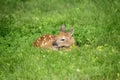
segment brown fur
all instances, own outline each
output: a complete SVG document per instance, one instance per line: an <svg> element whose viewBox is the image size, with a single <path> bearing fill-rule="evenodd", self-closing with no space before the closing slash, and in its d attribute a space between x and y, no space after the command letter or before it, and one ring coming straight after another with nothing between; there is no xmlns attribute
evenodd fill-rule
<svg viewBox="0 0 120 80"><path fill-rule="evenodd" d="M47 48L55 50L62 49L63 48L64 49L68 49L72 46L76 45L76 41L75 40L72 36L73 32L73 30L72 28L69 32L65 32L65 26L63 25L60 30L60 33L59 34L55 36L48 34L45 35L39 38L34 42L34 46L43 48Z"/></svg>

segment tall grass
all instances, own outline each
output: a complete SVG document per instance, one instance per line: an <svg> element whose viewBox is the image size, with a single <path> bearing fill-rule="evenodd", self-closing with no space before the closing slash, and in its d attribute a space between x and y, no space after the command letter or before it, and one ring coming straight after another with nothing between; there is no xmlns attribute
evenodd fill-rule
<svg viewBox="0 0 120 80"><path fill-rule="evenodd" d="M120 53L119 55L120 49L120 20L120 0L109 0L108 1L102 0L97 1L93 0L59 0L61 1L55 0L1 0L0 3L0 79L3 80L119 80L120 78ZM62 24L66 25L67 29L70 29L71 27L75 27L75 31L73 36L74 36L78 44L79 48L77 49L73 47L71 51L65 52L67 51L55 51L40 49L33 47L32 44L34 40L42 35L47 34L51 34L55 35L59 33L59 29Z"/></svg>

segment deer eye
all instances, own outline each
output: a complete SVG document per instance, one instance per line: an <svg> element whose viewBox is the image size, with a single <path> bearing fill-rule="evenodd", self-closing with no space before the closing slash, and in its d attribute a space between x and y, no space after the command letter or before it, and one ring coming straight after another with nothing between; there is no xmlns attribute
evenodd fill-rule
<svg viewBox="0 0 120 80"><path fill-rule="evenodd" d="M65 39L61 39L61 41L65 41Z"/></svg>

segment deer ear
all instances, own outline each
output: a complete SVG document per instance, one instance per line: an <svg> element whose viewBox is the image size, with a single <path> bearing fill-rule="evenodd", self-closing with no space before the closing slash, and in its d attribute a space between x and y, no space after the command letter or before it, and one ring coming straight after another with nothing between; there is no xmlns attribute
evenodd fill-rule
<svg viewBox="0 0 120 80"><path fill-rule="evenodd" d="M66 29L64 25L62 25L60 29L61 32L65 32L66 30Z"/></svg>
<svg viewBox="0 0 120 80"><path fill-rule="evenodd" d="M69 32L72 36L74 32L74 28L71 28Z"/></svg>

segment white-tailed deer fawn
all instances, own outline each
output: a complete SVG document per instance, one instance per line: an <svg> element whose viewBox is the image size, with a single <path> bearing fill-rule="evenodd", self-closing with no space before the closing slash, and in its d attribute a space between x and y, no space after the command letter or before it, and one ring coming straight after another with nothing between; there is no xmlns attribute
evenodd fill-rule
<svg viewBox="0 0 120 80"><path fill-rule="evenodd" d="M60 29L60 30L59 34L55 36L51 35L48 34L43 36L39 38L34 42L34 46L44 48L49 48L54 50L65 49L70 49L71 46L76 45L76 44L75 40L72 36L74 29L73 28L68 32L67 33L64 25L62 25Z"/></svg>

